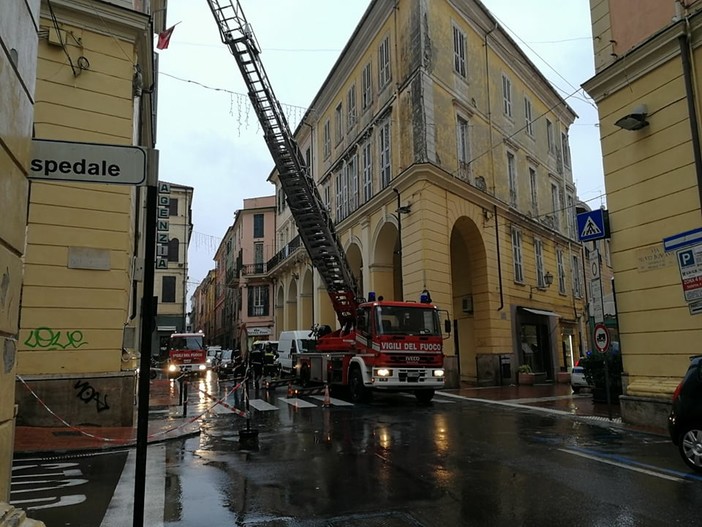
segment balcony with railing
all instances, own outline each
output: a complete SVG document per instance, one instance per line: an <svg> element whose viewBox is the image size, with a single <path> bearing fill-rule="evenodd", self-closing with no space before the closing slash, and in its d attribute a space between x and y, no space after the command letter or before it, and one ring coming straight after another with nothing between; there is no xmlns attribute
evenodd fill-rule
<svg viewBox="0 0 702 527"><path fill-rule="evenodd" d="M267 263L263 262L258 263L248 264L242 266L241 271L241 275L244 276L261 275L267 273Z"/></svg>
<svg viewBox="0 0 702 527"><path fill-rule="evenodd" d="M267 272L271 271L289 258L294 254L295 254L302 244L299 235L294 238L266 263Z"/></svg>

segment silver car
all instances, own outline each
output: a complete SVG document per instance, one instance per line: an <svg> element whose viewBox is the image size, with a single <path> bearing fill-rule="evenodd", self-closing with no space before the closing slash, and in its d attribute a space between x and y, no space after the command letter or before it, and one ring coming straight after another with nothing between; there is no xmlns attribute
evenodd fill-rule
<svg viewBox="0 0 702 527"><path fill-rule="evenodd" d="M589 389L593 388L587 382L584 373L584 368L578 364L572 368L571 375L571 387L574 393L578 393L584 388Z"/></svg>

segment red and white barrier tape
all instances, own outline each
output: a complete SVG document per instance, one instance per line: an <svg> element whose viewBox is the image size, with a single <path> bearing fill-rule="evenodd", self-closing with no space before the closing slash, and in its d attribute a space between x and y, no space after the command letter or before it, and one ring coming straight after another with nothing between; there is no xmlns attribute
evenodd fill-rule
<svg viewBox="0 0 702 527"><path fill-rule="evenodd" d="M50 414L66 427L79 433L84 436L106 442L124 445L135 442L135 437L125 438L110 438L94 434L86 431L69 423L54 412L32 389L20 375L15 375L29 392L39 403ZM243 417L246 417L246 413L230 407L222 400L227 398L233 392L241 387L242 383L239 383L230 390L224 397L224 398L213 405L200 414L179 425L148 435L148 439L153 439L167 434L190 425L202 417L218 404L222 404L239 415L244 414ZM216 399L206 392L205 393L209 398Z"/></svg>

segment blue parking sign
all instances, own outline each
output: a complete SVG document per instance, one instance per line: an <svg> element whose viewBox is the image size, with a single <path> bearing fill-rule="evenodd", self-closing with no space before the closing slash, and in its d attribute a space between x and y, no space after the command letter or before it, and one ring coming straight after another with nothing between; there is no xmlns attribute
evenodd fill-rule
<svg viewBox="0 0 702 527"><path fill-rule="evenodd" d="M677 252L680 267L688 267L695 264L695 258L692 249L688 249L686 250Z"/></svg>

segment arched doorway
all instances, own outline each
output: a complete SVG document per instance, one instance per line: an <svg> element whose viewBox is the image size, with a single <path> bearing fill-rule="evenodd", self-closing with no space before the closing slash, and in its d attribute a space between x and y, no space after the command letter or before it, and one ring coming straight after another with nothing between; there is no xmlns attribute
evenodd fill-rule
<svg viewBox="0 0 702 527"><path fill-rule="evenodd" d="M450 237L450 261L451 269L452 305L454 316L454 344L456 352L460 377L465 380L480 381L478 372L481 355L489 355L498 351L491 349L489 318L489 294L486 253L481 232L473 220L465 216L460 218L454 223ZM497 357L487 356L488 362L493 363Z"/></svg>
<svg viewBox="0 0 702 527"><path fill-rule="evenodd" d="M370 290L374 291L377 296L383 296L388 300L402 300L402 264L399 246L399 239L397 227L390 221L386 221L376 235L373 253L373 260L370 266Z"/></svg>

